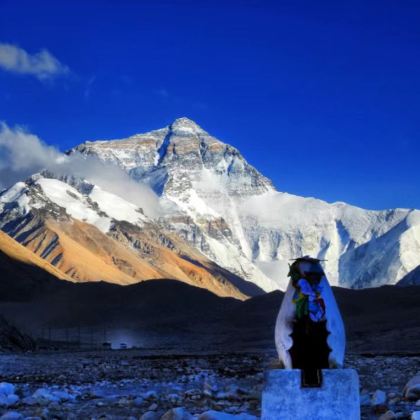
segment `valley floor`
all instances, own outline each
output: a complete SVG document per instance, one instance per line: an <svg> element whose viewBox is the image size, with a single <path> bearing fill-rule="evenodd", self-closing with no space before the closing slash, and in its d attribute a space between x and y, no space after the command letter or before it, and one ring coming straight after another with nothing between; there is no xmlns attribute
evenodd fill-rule
<svg viewBox="0 0 420 420"><path fill-rule="evenodd" d="M12 411L19 412L23 417L36 416L43 418L107 418L111 419L130 418L140 418L147 412L147 419L160 419L165 412L175 407L182 407L197 417L210 409L234 414L243 413L259 417L264 371L275 363L275 353L198 354L166 354L152 355L140 350L109 350L94 352L6 354L0 355L0 381L14 385L18 400L7 407L0 407L0 415ZM377 419L381 413L375 413L370 401L373 393L378 390L384 391L387 397L386 407L396 413L399 418L410 418L410 414L416 409L416 402L405 401L402 397L403 386L420 370L420 356L363 356L352 354L347 356L347 367L356 368L360 376L363 419Z"/></svg>

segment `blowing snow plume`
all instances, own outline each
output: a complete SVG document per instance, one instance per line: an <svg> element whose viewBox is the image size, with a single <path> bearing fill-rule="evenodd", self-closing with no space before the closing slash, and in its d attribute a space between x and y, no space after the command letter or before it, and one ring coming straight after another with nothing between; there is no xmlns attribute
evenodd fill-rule
<svg viewBox="0 0 420 420"><path fill-rule="evenodd" d="M85 179L91 183L97 185L103 189L119 196L124 196L126 200L142 208L147 215L153 217L160 213L158 197L148 186L134 181L122 170L115 166L107 166L94 157L85 157L78 155L67 156L55 148L46 144L37 136L18 126L11 128L5 123L1 123L0 128L0 188L5 189L17 182L25 179L35 173L46 170L58 177L69 176Z"/></svg>

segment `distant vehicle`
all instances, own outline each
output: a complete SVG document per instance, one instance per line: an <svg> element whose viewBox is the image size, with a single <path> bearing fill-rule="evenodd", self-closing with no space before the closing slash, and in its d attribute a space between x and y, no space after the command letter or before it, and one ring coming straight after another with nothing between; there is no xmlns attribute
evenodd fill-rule
<svg viewBox="0 0 420 420"><path fill-rule="evenodd" d="M128 348L126 343L120 343L120 347L118 348L123 349L127 349Z"/></svg>

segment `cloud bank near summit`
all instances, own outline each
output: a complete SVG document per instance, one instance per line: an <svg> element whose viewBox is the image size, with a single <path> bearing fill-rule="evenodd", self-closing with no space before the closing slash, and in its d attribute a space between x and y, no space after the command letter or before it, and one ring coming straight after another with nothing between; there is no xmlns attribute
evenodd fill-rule
<svg viewBox="0 0 420 420"><path fill-rule="evenodd" d="M44 143L39 137L18 126L10 128L4 121L0 126L0 189L5 189L17 182L24 180L33 174L46 169L57 176L71 176L84 179L106 190L124 198L143 209L147 216L155 217L160 214L159 200L155 193L146 185L134 181L122 170L115 166L105 165L94 157L83 157L77 154L69 156L62 153L57 149Z"/></svg>

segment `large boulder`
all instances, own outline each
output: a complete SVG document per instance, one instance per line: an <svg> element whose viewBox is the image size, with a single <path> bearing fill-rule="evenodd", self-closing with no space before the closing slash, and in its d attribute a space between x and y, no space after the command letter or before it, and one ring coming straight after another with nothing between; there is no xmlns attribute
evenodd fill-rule
<svg viewBox="0 0 420 420"><path fill-rule="evenodd" d="M194 420L194 418L185 408L181 407L177 407L170 410L165 413L161 418L161 420Z"/></svg>
<svg viewBox="0 0 420 420"><path fill-rule="evenodd" d="M12 406L18 402L20 398L16 395L15 391L15 387L13 384L5 382L1 382L0 385L0 407L7 407Z"/></svg>
<svg viewBox="0 0 420 420"><path fill-rule="evenodd" d="M230 414L228 413L211 410L203 413L198 417L198 420L257 420L257 417L245 413L237 414Z"/></svg>
<svg viewBox="0 0 420 420"><path fill-rule="evenodd" d="M410 400L415 401L419 399L420 399L420 372L418 372L405 386L403 391L404 397Z"/></svg>

